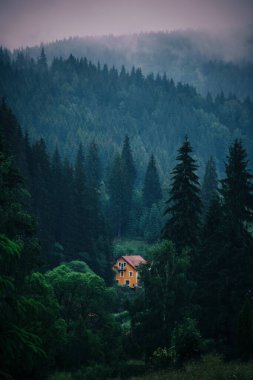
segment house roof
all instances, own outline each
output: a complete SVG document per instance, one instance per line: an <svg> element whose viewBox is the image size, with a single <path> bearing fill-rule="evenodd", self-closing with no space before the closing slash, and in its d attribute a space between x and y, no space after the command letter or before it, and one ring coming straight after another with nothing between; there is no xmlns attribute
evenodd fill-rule
<svg viewBox="0 0 253 380"><path fill-rule="evenodd" d="M140 255L135 255L131 256L122 256L123 259L129 264L133 267L136 268L141 264L145 264L146 262L145 258L144 260Z"/></svg>

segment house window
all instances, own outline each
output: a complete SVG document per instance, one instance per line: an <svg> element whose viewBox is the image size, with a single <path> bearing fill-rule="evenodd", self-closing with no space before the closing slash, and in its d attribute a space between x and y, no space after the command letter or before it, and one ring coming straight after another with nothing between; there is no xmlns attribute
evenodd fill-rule
<svg viewBox="0 0 253 380"><path fill-rule="evenodd" d="M123 277L124 275L124 273L122 272L120 272L120 277Z"/></svg>
<svg viewBox="0 0 253 380"><path fill-rule="evenodd" d="M128 280L126 280L125 283L128 287L130 283L130 281Z"/></svg>
<svg viewBox="0 0 253 380"><path fill-rule="evenodd" d="M120 270L122 270L126 267L126 263L125 262L123 263L124 262L119 262L118 265Z"/></svg>
<svg viewBox="0 0 253 380"><path fill-rule="evenodd" d="M133 277L133 272L131 271L129 271L129 276L132 277Z"/></svg>

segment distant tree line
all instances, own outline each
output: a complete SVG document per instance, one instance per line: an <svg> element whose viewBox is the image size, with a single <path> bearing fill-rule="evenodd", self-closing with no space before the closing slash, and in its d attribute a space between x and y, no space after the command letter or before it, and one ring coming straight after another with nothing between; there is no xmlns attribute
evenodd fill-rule
<svg viewBox="0 0 253 380"><path fill-rule="evenodd" d="M151 154L155 155L162 183L168 182L168 172L173 168L176 151L187 133L195 148L195 153L198 160L200 172L203 176L206 161L213 155L219 175L224 174L225 151L236 136L242 139L251 159L253 139L252 131L253 113L252 99L248 98L241 100L232 94L226 95L221 91L213 97L209 92L206 96L199 95L194 87L180 83L175 83L169 76L151 74L144 76L142 70L134 67L127 70L124 66L118 68L92 63L86 58L77 58L72 55L65 59L58 57L53 59L49 64L47 60L47 50L41 49L37 60L20 51L13 60L8 51L0 48L0 96L4 96L18 119L22 128L28 130L32 142L44 137L50 154L52 154L56 146L60 147L61 154L73 163L75 159L75 153L81 142L85 151L94 139L101 148L102 166L106 171L112 159L121 150L122 136L129 135L138 171L137 183L140 187L140 179L144 177L147 162Z"/></svg>

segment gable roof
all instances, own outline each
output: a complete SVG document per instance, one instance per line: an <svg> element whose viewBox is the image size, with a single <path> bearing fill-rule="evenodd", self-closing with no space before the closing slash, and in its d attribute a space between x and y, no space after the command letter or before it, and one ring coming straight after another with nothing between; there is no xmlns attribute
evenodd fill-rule
<svg viewBox="0 0 253 380"><path fill-rule="evenodd" d="M145 258L144 260L140 255L133 255L131 256L122 256L123 259L134 268L136 268L141 264L145 264L146 262Z"/></svg>

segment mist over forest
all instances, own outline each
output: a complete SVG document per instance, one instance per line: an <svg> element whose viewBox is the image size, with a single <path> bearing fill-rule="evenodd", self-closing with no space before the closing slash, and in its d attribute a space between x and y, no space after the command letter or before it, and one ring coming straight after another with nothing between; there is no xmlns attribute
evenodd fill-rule
<svg viewBox="0 0 253 380"><path fill-rule="evenodd" d="M193 85L201 94L205 95L209 92L215 96L222 91L227 95L234 94L242 99L248 96L252 96L253 81L252 77L253 53L252 32L250 28L241 30L219 33L194 30L167 32L158 32L116 36L88 37L74 37L50 43L44 45L46 50L49 63L56 57L68 58L71 53L77 58L86 57L94 63L106 64L110 67L114 66L119 69L124 65L127 70L131 70L133 66L140 67L145 75L152 73L161 75L165 74L176 82L181 82ZM22 50L27 54L35 59L40 55L41 45ZM14 57L19 52L15 50Z"/></svg>
<svg viewBox="0 0 253 380"><path fill-rule="evenodd" d="M187 30L171 32L154 32L120 36L76 37L13 51L1 46L0 54L0 378L6 380L84 380L155 379L252 380L253 335L253 56L251 32L225 34Z"/></svg>

